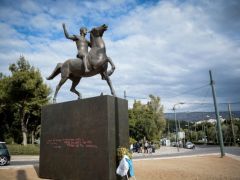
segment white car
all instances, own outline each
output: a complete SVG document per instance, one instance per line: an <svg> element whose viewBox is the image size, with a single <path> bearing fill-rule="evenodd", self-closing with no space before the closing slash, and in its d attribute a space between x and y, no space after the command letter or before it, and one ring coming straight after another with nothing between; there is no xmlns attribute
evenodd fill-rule
<svg viewBox="0 0 240 180"><path fill-rule="evenodd" d="M185 146L187 149L195 149L195 144L194 144L191 142L187 142Z"/></svg>

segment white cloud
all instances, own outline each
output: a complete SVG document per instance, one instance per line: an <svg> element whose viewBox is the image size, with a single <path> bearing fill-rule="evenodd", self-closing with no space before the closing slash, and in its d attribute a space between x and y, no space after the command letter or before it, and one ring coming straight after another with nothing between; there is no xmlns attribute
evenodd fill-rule
<svg viewBox="0 0 240 180"><path fill-rule="evenodd" d="M134 1L120 1L87 1L77 2L59 1L42 4L31 0L21 4L20 11L9 6L3 8L5 13L14 12L8 16L0 13L1 38L0 51L5 53L0 55L1 71L5 73L10 60L17 59L22 52L32 64L40 69L44 77L48 76L52 71L57 63L76 56L75 42L65 39L60 23L65 22L70 35L79 33L79 27L84 25L89 28L104 23L109 24L109 29L104 35L108 55L112 58L117 67L116 71L111 77L118 95L122 97L125 89L129 96L147 98L150 93L161 97L167 110L179 100L195 101L201 99L200 97L205 96L203 92L191 92L187 95L185 94L178 98L173 97L184 91L209 83L208 70L213 69L217 82L232 81L234 90L239 87L240 66L239 58L240 54L239 42L226 35L226 30L221 31L220 25L212 24L214 19L218 16L209 10L203 2L194 4L190 2L181 3L177 1L161 1L155 5L147 4L138 4ZM84 97L95 96L101 93L111 94L107 84L99 76L82 80L78 86ZM71 83L67 82L59 92L59 101L72 100L77 97L69 91ZM232 100L240 93L226 89L223 84L219 84L221 89L220 97L228 97ZM54 90L60 77L51 82L47 82ZM15 28L16 26L25 27L24 31ZM214 7L212 1L209 6ZM223 7L218 2L218 7ZM236 24L230 27L238 27ZM130 105L134 102L130 99Z"/></svg>
<svg viewBox="0 0 240 180"><path fill-rule="evenodd" d="M30 14L34 14L41 13L42 11L41 5L40 7L36 2L36 1L27 0L23 0L21 4L20 2L20 9L25 12Z"/></svg>

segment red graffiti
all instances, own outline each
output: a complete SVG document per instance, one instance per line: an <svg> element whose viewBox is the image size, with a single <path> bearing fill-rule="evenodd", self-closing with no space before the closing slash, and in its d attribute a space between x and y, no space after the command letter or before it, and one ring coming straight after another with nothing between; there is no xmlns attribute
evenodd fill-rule
<svg viewBox="0 0 240 180"><path fill-rule="evenodd" d="M64 138L60 139L48 139L46 142L46 144L51 146L56 149L61 149L62 147L75 148L98 148L98 146L94 144L93 143L91 140L89 140L82 138Z"/></svg>

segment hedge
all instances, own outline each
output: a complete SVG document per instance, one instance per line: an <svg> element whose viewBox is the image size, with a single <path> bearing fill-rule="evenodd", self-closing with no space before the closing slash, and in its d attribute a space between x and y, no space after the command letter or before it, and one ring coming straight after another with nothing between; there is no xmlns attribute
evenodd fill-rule
<svg viewBox="0 0 240 180"><path fill-rule="evenodd" d="M39 155L40 149L39 145L34 145L30 144L26 146L21 145L17 144L11 144L7 145L9 151L11 155Z"/></svg>

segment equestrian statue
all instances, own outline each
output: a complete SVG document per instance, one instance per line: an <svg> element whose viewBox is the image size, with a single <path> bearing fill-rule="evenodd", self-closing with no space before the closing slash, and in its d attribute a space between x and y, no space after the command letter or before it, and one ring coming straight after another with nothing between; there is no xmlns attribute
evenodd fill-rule
<svg viewBox="0 0 240 180"><path fill-rule="evenodd" d="M53 102L56 102L56 98L59 90L64 83L69 79L72 81L72 85L70 91L76 94L80 100L82 94L75 89L82 77L90 77L95 75L100 74L103 80L106 80L110 88L112 96L116 96L115 92L112 86L112 83L109 76L111 76L115 69L115 66L110 57L107 56L106 51L105 44L102 37L105 31L107 30L108 26L104 24L102 26L96 27L89 31L90 35L90 42L84 38L87 34L87 30L84 26L80 30L80 36L76 35L69 35L66 29L65 23L63 25L64 33L66 38L70 39L76 42L76 44L78 51L77 57L73 59L69 59L62 63L58 63L51 75L46 80L50 80L54 78L61 73L61 79L59 83L56 88L53 99ZM108 62L111 66L112 69L108 70ZM88 47L91 47L90 51L88 53Z"/></svg>

